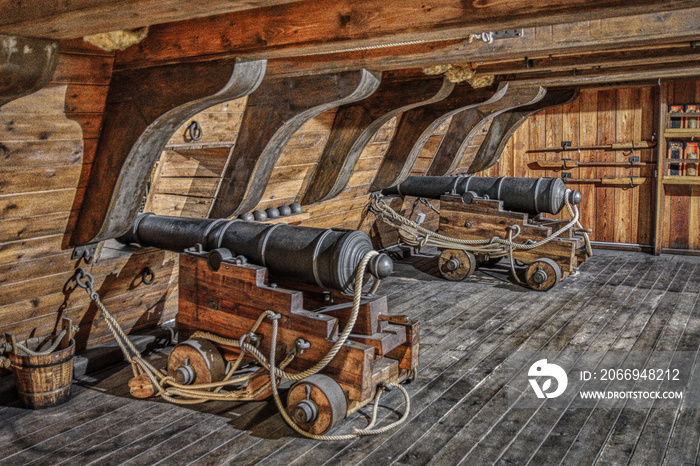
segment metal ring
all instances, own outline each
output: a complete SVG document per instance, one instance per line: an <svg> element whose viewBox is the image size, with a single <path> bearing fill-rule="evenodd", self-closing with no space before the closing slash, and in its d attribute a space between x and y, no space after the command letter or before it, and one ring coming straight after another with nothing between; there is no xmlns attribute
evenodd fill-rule
<svg viewBox="0 0 700 466"><path fill-rule="evenodd" d="M208 237L212 230L223 222L227 222L228 220L224 218L219 218L210 223L205 230L205 231L202 236L202 240L204 241L205 245L208 245L209 243ZM220 247L220 242L218 236L216 239L218 244L217 248Z"/></svg>
<svg viewBox="0 0 700 466"><path fill-rule="evenodd" d="M230 226L236 222L241 221L241 220L236 218L229 221L228 222L224 227L217 232L216 239L216 248L221 248L225 233ZM204 239L207 240L207 238Z"/></svg>
<svg viewBox="0 0 700 466"><path fill-rule="evenodd" d="M257 335L253 332L247 332L240 337L238 341L239 345L239 348L244 349L245 340L249 338L253 342L257 340Z"/></svg>
<svg viewBox="0 0 700 466"><path fill-rule="evenodd" d="M325 238L334 230L328 229L318 237L315 241L314 250L312 260L312 268L314 279L317 285L324 289L327 289L323 284L320 273L318 269L318 263L317 259L319 255L322 244Z"/></svg>
<svg viewBox="0 0 700 466"><path fill-rule="evenodd" d="M84 289L88 289L92 290L94 282L94 277L90 274L86 272L81 268L76 269L76 274L75 278L77 286ZM85 282L80 281L85 277Z"/></svg>
<svg viewBox="0 0 700 466"><path fill-rule="evenodd" d="M259 251L258 250L262 264L262 266L267 267L265 254L268 240L273 231L278 228L287 224L283 223L278 223L272 225L264 230L263 229L262 238L258 242Z"/></svg>
<svg viewBox="0 0 700 466"><path fill-rule="evenodd" d="M155 274L153 270L149 267L145 267L142 271L141 273L142 277L142 281L145 285L149 285L153 283L155 279Z"/></svg>
<svg viewBox="0 0 700 466"><path fill-rule="evenodd" d="M533 192L534 210L539 213L538 198L538 189L541 182L543 178L541 177L540 177L536 180Z"/></svg>
<svg viewBox="0 0 700 466"><path fill-rule="evenodd" d="M197 120L193 120L188 127L187 130L191 141L197 141L201 139L203 135L203 132L201 126Z"/></svg>

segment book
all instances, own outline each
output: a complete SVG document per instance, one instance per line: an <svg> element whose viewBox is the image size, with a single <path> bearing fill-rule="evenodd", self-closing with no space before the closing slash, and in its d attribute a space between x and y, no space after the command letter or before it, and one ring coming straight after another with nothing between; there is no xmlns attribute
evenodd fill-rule
<svg viewBox="0 0 700 466"><path fill-rule="evenodd" d="M700 112L698 104L686 104L685 107L685 113L698 113L699 116L690 116L686 115L684 119L685 123L684 127L691 129L696 129L700 128Z"/></svg>
<svg viewBox="0 0 700 466"><path fill-rule="evenodd" d="M679 116L675 117L671 115L669 119L669 128L681 128L683 123L683 118ZM683 105L669 105L669 113L683 113Z"/></svg>
<svg viewBox="0 0 700 466"><path fill-rule="evenodd" d="M668 141L668 159L681 159L683 155L683 141ZM669 175L674 176L681 176L681 167L679 163L670 163L669 166Z"/></svg>
<svg viewBox="0 0 700 466"><path fill-rule="evenodd" d="M700 158L698 154L698 150L699 142L688 142L685 147L684 156L685 159L696 159ZM698 176L698 163L691 163L686 163L686 176Z"/></svg>

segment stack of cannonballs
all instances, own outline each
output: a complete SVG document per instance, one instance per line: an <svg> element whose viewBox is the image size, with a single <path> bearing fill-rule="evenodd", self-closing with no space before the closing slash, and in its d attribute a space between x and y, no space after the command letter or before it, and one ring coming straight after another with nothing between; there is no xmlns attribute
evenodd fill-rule
<svg viewBox="0 0 700 466"><path fill-rule="evenodd" d="M290 205L282 205L278 207L270 207L265 210L258 209L253 212L249 212L239 215L239 218L246 221L264 221L281 217L285 217L302 213L302 208L300 204L295 202Z"/></svg>

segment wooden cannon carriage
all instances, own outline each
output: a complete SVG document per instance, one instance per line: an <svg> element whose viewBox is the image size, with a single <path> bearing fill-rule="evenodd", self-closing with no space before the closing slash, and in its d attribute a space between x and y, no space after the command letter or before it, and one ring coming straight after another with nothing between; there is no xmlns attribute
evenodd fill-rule
<svg viewBox="0 0 700 466"><path fill-rule="evenodd" d="M375 201L372 208L380 217L397 226L403 239L410 243L437 246L440 251L439 270L443 277L450 280L462 280L468 277L482 264L493 265L504 258L508 258L515 280L520 281L514 266L515 261L527 264L523 279L525 284L534 290L547 291L573 272L591 254L587 236L589 231L580 225L576 206L581 200L580 192L568 190L559 178L496 178L459 176L455 177L409 177L404 183L382 191L382 195L406 195L440 200L438 232L429 231L395 213L384 203ZM568 220L543 218L542 213L558 214L566 205L574 217Z"/></svg>
<svg viewBox="0 0 700 466"><path fill-rule="evenodd" d="M392 261L384 255L373 252L367 234L350 230L328 230L232 220L196 220L143 214L122 241L178 250L184 244L199 244L180 255L178 328L180 344L173 349L168 362L168 373L177 385L212 390L211 384L226 378L233 381L226 389L237 390L238 400L263 400L276 393L277 380L273 388L269 369L263 364L247 370L250 374L239 382L231 379L237 369L261 360L253 354L269 355L274 344L278 368L294 375L316 367L338 343L346 329L352 329L334 357L319 371L296 382L288 392L287 408L297 426L310 434L321 435L355 411L373 400L379 387L412 380L418 363L419 323L404 316L388 315L386 297L367 294L356 288L355 272L364 256L372 256L366 270L377 279L385 277L392 271ZM134 396L149 396L154 393L146 376L138 376L130 382Z"/></svg>

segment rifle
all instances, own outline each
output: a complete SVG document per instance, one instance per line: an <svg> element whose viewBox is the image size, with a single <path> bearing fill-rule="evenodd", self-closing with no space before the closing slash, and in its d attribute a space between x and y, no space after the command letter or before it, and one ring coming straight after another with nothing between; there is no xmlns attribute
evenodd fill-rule
<svg viewBox="0 0 700 466"><path fill-rule="evenodd" d="M562 173L562 179L567 184L590 183L594 183L606 185L635 187L642 184L646 181L645 177L630 176L628 177L612 177L590 178L571 178L571 173Z"/></svg>
<svg viewBox="0 0 700 466"><path fill-rule="evenodd" d="M642 141L623 143L615 143L603 145L571 147L571 141L562 141L561 148L556 147L539 149L532 149L525 152L527 153L560 152L590 150L615 151L630 151L628 155L632 154L637 150L653 149L658 144L654 139L647 141Z"/></svg>
<svg viewBox="0 0 700 466"><path fill-rule="evenodd" d="M638 156L630 156L627 162L615 162L599 161L583 162L564 158L556 161L539 160L536 162L541 168L548 169L565 169L574 168L582 166L618 167L631 167L655 165L657 164L654 162L640 162Z"/></svg>

